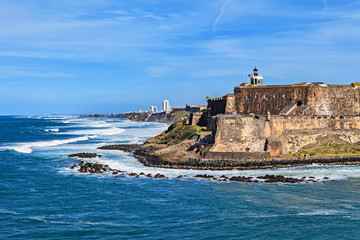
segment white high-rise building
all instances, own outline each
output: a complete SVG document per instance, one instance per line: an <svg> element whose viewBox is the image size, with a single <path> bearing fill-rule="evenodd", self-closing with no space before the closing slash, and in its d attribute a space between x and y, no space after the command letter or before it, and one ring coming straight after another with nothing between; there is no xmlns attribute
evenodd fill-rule
<svg viewBox="0 0 360 240"><path fill-rule="evenodd" d="M157 111L157 106L150 106L149 109L150 111L148 112L152 113L156 113Z"/></svg>
<svg viewBox="0 0 360 240"><path fill-rule="evenodd" d="M162 105L162 110L167 112L170 111L171 111L171 106L170 108L169 100L163 100Z"/></svg>

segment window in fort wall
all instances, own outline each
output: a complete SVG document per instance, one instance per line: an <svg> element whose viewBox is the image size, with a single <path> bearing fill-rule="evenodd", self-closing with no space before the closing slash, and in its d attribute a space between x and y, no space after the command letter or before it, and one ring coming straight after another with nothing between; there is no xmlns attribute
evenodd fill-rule
<svg viewBox="0 0 360 240"><path fill-rule="evenodd" d="M344 94L342 92L340 95L341 98L344 98Z"/></svg>
<svg viewBox="0 0 360 240"><path fill-rule="evenodd" d="M275 94L274 93L273 98L276 98L277 96L277 94Z"/></svg>
<svg viewBox="0 0 360 240"><path fill-rule="evenodd" d="M264 99L267 99L268 97L268 95L266 93L264 96Z"/></svg>
<svg viewBox="0 0 360 240"><path fill-rule="evenodd" d="M283 94L283 98L286 98L288 96L285 94Z"/></svg>
<svg viewBox="0 0 360 240"><path fill-rule="evenodd" d="M255 99L258 99L258 94L256 94L255 97Z"/></svg>
<svg viewBox="0 0 360 240"><path fill-rule="evenodd" d="M246 99L249 99L251 97L248 95L247 94Z"/></svg>
<svg viewBox="0 0 360 240"><path fill-rule="evenodd" d="M332 95L332 98L336 98L336 94L334 92Z"/></svg>

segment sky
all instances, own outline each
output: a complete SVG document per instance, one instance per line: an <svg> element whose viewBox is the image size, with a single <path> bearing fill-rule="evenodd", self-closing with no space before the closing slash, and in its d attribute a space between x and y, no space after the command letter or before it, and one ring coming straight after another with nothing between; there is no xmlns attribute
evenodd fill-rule
<svg viewBox="0 0 360 240"><path fill-rule="evenodd" d="M256 65L264 79L264 84L270 85L320 81L330 84L349 84L360 80L360 0L158 0L33 0L0 0L0 115L117 113L139 110L148 110L150 105L157 105L160 109L162 99L168 99L173 107L183 107L187 104L206 104L206 96L219 97L232 92L234 87L248 81L247 76Z"/></svg>

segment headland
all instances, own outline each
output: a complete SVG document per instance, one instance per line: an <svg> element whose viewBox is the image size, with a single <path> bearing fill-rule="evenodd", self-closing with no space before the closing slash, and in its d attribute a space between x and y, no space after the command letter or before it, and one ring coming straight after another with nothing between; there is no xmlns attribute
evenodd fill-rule
<svg viewBox="0 0 360 240"><path fill-rule="evenodd" d="M141 162L146 166L168 168L226 170L233 169L251 169L289 167L313 164L340 165L350 164L355 165L360 163L360 83L354 83L347 85L329 85L322 82L306 83L287 85L263 85L263 79L255 67L254 73L249 75L250 83L243 83L238 86L234 87L234 92L221 97L213 98L206 97L207 104L206 108L199 111L189 111L189 117L185 116L170 125L168 129L159 135L146 140L143 145L123 145L105 146L101 149L129 151ZM151 120L151 115L142 120Z"/></svg>
<svg viewBox="0 0 360 240"><path fill-rule="evenodd" d="M215 169L245 169L285 167L313 164L360 164L360 83L354 83L347 85L329 85L322 82L306 83L287 85L263 85L263 79L255 67L254 74L249 75L252 84L244 83L234 88L234 93L228 94L222 97L212 98L207 97L207 106L206 110L190 114L189 118L173 123L168 130L157 136L149 139L138 149L134 151L134 155L143 163L148 166L180 168Z"/></svg>

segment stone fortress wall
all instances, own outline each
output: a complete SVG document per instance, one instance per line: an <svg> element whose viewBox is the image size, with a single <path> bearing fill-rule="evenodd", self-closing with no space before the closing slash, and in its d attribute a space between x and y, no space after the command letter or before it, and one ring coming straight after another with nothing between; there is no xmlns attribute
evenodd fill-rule
<svg viewBox="0 0 360 240"><path fill-rule="evenodd" d="M297 153L303 146L316 143L321 139L340 139L350 143L360 143L360 89L356 83L349 85L328 85L321 83L305 84L273 86L256 86L245 84L234 88L234 94L229 94L220 98L208 99L208 128L213 131L214 145L209 153L268 153L273 156L289 153Z"/></svg>
<svg viewBox="0 0 360 240"><path fill-rule="evenodd" d="M234 88L234 94L229 94L220 98L208 99L208 105L212 115L223 114L267 114L268 110L272 114L278 114L288 106L292 105L302 106L302 109L307 108L307 115L356 115L360 114L360 87L353 85L331 85L312 83L314 84L283 85L275 86L239 86Z"/></svg>
<svg viewBox="0 0 360 240"><path fill-rule="evenodd" d="M321 138L340 139L350 143L355 143L360 142L360 116L347 116L341 117L319 116L293 116L285 117L277 115L278 116L263 116L259 117L249 116L242 117L238 116L222 116L217 118L216 123L216 130L213 151L218 152L269 152L273 156L288 153L294 153L306 145L317 143Z"/></svg>

